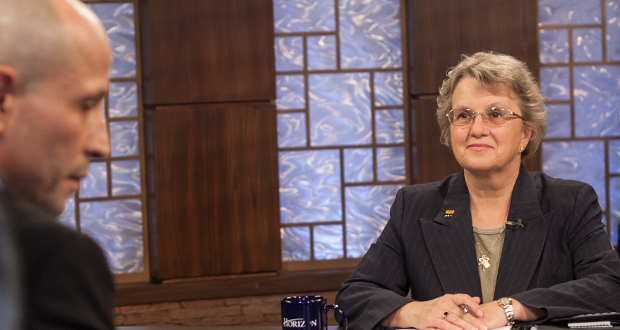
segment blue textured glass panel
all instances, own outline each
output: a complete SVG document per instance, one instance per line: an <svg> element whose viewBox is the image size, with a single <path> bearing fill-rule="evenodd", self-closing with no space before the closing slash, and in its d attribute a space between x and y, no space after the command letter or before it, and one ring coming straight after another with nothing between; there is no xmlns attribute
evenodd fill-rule
<svg viewBox="0 0 620 330"><path fill-rule="evenodd" d="M109 74L111 78L128 77L134 77L136 74L136 58L135 35L134 8L132 3L103 3L101 4L92 4L88 5L97 15L101 20L106 30L113 56L113 63Z"/></svg>
<svg viewBox="0 0 620 330"><path fill-rule="evenodd" d="M64 225L71 228L76 229L75 206L75 194L71 194L67 200L65 204L63 212L58 218L59 222Z"/></svg>
<svg viewBox="0 0 620 330"><path fill-rule="evenodd" d="M86 202L80 203L81 230L92 237L101 245L108 260L109 265L113 273L119 274L139 272L144 270L144 255L142 229L142 203L138 198L129 200L120 200L96 202Z"/></svg>
<svg viewBox="0 0 620 330"><path fill-rule="evenodd" d="M273 0L274 24L274 30L278 33L302 32L335 31L335 15L334 0Z"/></svg>
<svg viewBox="0 0 620 330"><path fill-rule="evenodd" d="M302 223L322 221L342 221L341 187L340 176L340 156L338 150L316 150L314 151L299 151L279 152L279 159L280 205L281 223Z"/></svg>
<svg viewBox="0 0 620 330"><path fill-rule="evenodd" d="M571 109L570 104L551 104L546 106L548 114L548 127L547 132L545 138L567 138L571 136Z"/></svg>
<svg viewBox="0 0 620 330"><path fill-rule="evenodd" d="M405 180L405 147L387 147L385 148L377 148L377 171L378 181L400 181Z"/></svg>
<svg viewBox="0 0 620 330"><path fill-rule="evenodd" d="M110 83L109 98L108 105L109 103L109 109L108 113L110 118L127 117L134 117L138 116L138 108L137 85L135 82L114 82Z"/></svg>
<svg viewBox="0 0 620 330"><path fill-rule="evenodd" d="M118 121L118 122L109 122L110 132L111 153L112 157L133 156L139 154L139 142L138 121Z"/></svg>
<svg viewBox="0 0 620 330"><path fill-rule="evenodd" d="M375 110L375 125L376 143L380 144L395 143L404 143L404 137L405 133L404 128L404 111L395 109L393 110Z"/></svg>
<svg viewBox="0 0 620 330"><path fill-rule="evenodd" d="M619 237L620 215L620 178L616 177L612 177L609 182L610 186L610 227L607 229L610 233L612 244L618 248L620 245Z"/></svg>
<svg viewBox="0 0 620 330"><path fill-rule="evenodd" d="M402 66L400 14L400 0L358 1L345 0L340 2L339 8L340 58L342 68L349 69L398 68Z"/></svg>
<svg viewBox="0 0 620 330"><path fill-rule="evenodd" d="M303 37L276 37L275 40L276 71L302 71L304 63L303 46Z"/></svg>
<svg viewBox="0 0 620 330"><path fill-rule="evenodd" d="M346 219L347 251L347 258L358 258L363 256L371 245L378 238L389 218L389 211L395 197L396 193L404 185L379 185L375 186L345 187Z"/></svg>
<svg viewBox="0 0 620 330"><path fill-rule="evenodd" d="M305 113L286 113L277 115L278 127L278 148L297 147L305 147L307 142L306 137L306 117Z"/></svg>
<svg viewBox="0 0 620 330"><path fill-rule="evenodd" d="M108 186L107 179L108 175L107 170L107 166L105 162L90 163L87 176L80 181L80 187L79 194L80 198L104 197L108 197Z"/></svg>
<svg viewBox="0 0 620 330"><path fill-rule="evenodd" d="M373 148L356 148L354 149L343 149L344 157L344 162L345 182L350 183L368 182L373 180Z"/></svg>
<svg viewBox="0 0 620 330"><path fill-rule="evenodd" d="M310 228L305 226L303 227L285 227L280 229L281 239L282 261L299 261L310 260Z"/></svg>
<svg viewBox="0 0 620 330"><path fill-rule="evenodd" d="M384 106L403 105L403 79L402 72L374 72L374 88L375 106Z"/></svg>
<svg viewBox="0 0 620 330"><path fill-rule="evenodd" d="M569 63L568 30L564 29L552 30L539 30L540 56L540 63Z"/></svg>
<svg viewBox="0 0 620 330"><path fill-rule="evenodd" d="M598 28L593 29L573 29L573 60L576 62L583 62L602 61L602 31Z"/></svg>
<svg viewBox="0 0 620 330"><path fill-rule="evenodd" d="M545 67L541 69L541 90L546 100L570 100L570 94L569 79L570 73L568 67Z"/></svg>
<svg viewBox="0 0 620 330"><path fill-rule="evenodd" d="M276 107L278 110L295 109L305 109L305 90L304 75L276 75Z"/></svg>
<svg viewBox="0 0 620 330"><path fill-rule="evenodd" d="M336 37L332 35L325 36L307 36L308 70L333 70L337 68L336 55Z"/></svg>
<svg viewBox="0 0 620 330"><path fill-rule="evenodd" d="M610 173L615 174L620 174L620 140L610 140L609 143L609 169Z"/></svg>
<svg viewBox="0 0 620 330"><path fill-rule="evenodd" d="M322 260L339 259L344 257L343 232L343 225L319 225L314 227L313 240L314 238L314 258L317 260Z"/></svg>
<svg viewBox="0 0 620 330"><path fill-rule="evenodd" d="M125 160L123 161L114 161L111 163L112 179L112 196L121 196L136 195L141 193L141 183L140 160Z"/></svg>
<svg viewBox="0 0 620 330"><path fill-rule="evenodd" d="M612 61L620 61L620 1L615 0L611 0L606 2L606 24L607 60Z"/></svg>
<svg viewBox="0 0 620 330"><path fill-rule="evenodd" d="M574 70L575 136L580 137L620 136L620 114L618 110L620 107L620 66L575 66Z"/></svg>
<svg viewBox="0 0 620 330"><path fill-rule="evenodd" d="M605 182L605 168L604 145L604 141L573 141L569 142L544 142L542 147L543 153L543 171L550 176L559 178L576 180L588 183L594 188L599 198L599 202L604 211L606 207L605 200L606 193Z"/></svg>
<svg viewBox="0 0 620 330"><path fill-rule="evenodd" d="M309 75L311 146L351 145L370 144L372 134L370 116L370 98L369 73L339 73L335 74L315 74Z"/></svg>
<svg viewBox="0 0 620 330"><path fill-rule="evenodd" d="M553 25L578 24L592 24L601 23L601 2L598 0L538 0L539 12L539 24L544 26Z"/></svg>

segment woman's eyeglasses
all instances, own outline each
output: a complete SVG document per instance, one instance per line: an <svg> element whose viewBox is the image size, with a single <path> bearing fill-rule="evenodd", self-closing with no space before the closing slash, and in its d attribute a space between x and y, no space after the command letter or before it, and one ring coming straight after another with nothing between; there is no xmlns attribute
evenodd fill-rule
<svg viewBox="0 0 620 330"><path fill-rule="evenodd" d="M494 107L493 107L480 112L474 112L468 109L451 109L446 115L451 124L457 126L467 126L472 124L477 114L481 114L484 122L493 125L501 125L505 123L514 116L523 119L521 116L510 110Z"/></svg>

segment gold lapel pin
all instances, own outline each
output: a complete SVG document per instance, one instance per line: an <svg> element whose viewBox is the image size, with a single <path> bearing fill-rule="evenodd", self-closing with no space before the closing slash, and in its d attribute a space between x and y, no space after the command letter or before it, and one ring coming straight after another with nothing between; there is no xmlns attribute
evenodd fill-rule
<svg viewBox="0 0 620 330"><path fill-rule="evenodd" d="M448 217L452 217L455 211L453 210L446 210L445 213L444 217L446 218Z"/></svg>

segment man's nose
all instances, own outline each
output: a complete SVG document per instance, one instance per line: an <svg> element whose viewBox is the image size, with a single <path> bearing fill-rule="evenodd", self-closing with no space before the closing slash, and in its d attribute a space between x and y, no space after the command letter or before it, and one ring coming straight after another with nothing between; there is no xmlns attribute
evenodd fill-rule
<svg viewBox="0 0 620 330"><path fill-rule="evenodd" d="M104 158L110 155L111 149L109 136L107 127L107 123L105 119L102 114L98 113L91 118L90 128L91 132L86 151L90 158Z"/></svg>

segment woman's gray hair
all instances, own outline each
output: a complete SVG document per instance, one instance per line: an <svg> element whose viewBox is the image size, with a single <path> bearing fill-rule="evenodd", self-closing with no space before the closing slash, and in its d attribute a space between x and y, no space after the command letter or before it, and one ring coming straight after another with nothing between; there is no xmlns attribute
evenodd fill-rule
<svg viewBox="0 0 620 330"><path fill-rule="evenodd" d="M546 132L548 119L543 97L535 78L528 69L525 63L507 55L490 52L479 52L469 56L463 55L461 61L447 72L448 78L442 83L437 100L437 118L441 133L441 142L451 149L450 123L446 115L452 108L452 98L455 88L463 78L468 77L474 78L479 86L491 92L497 91L499 84L505 86L514 94L515 100L519 105L522 114L524 126L532 132L528 145L521 154L522 158L535 153L539 146Z"/></svg>

